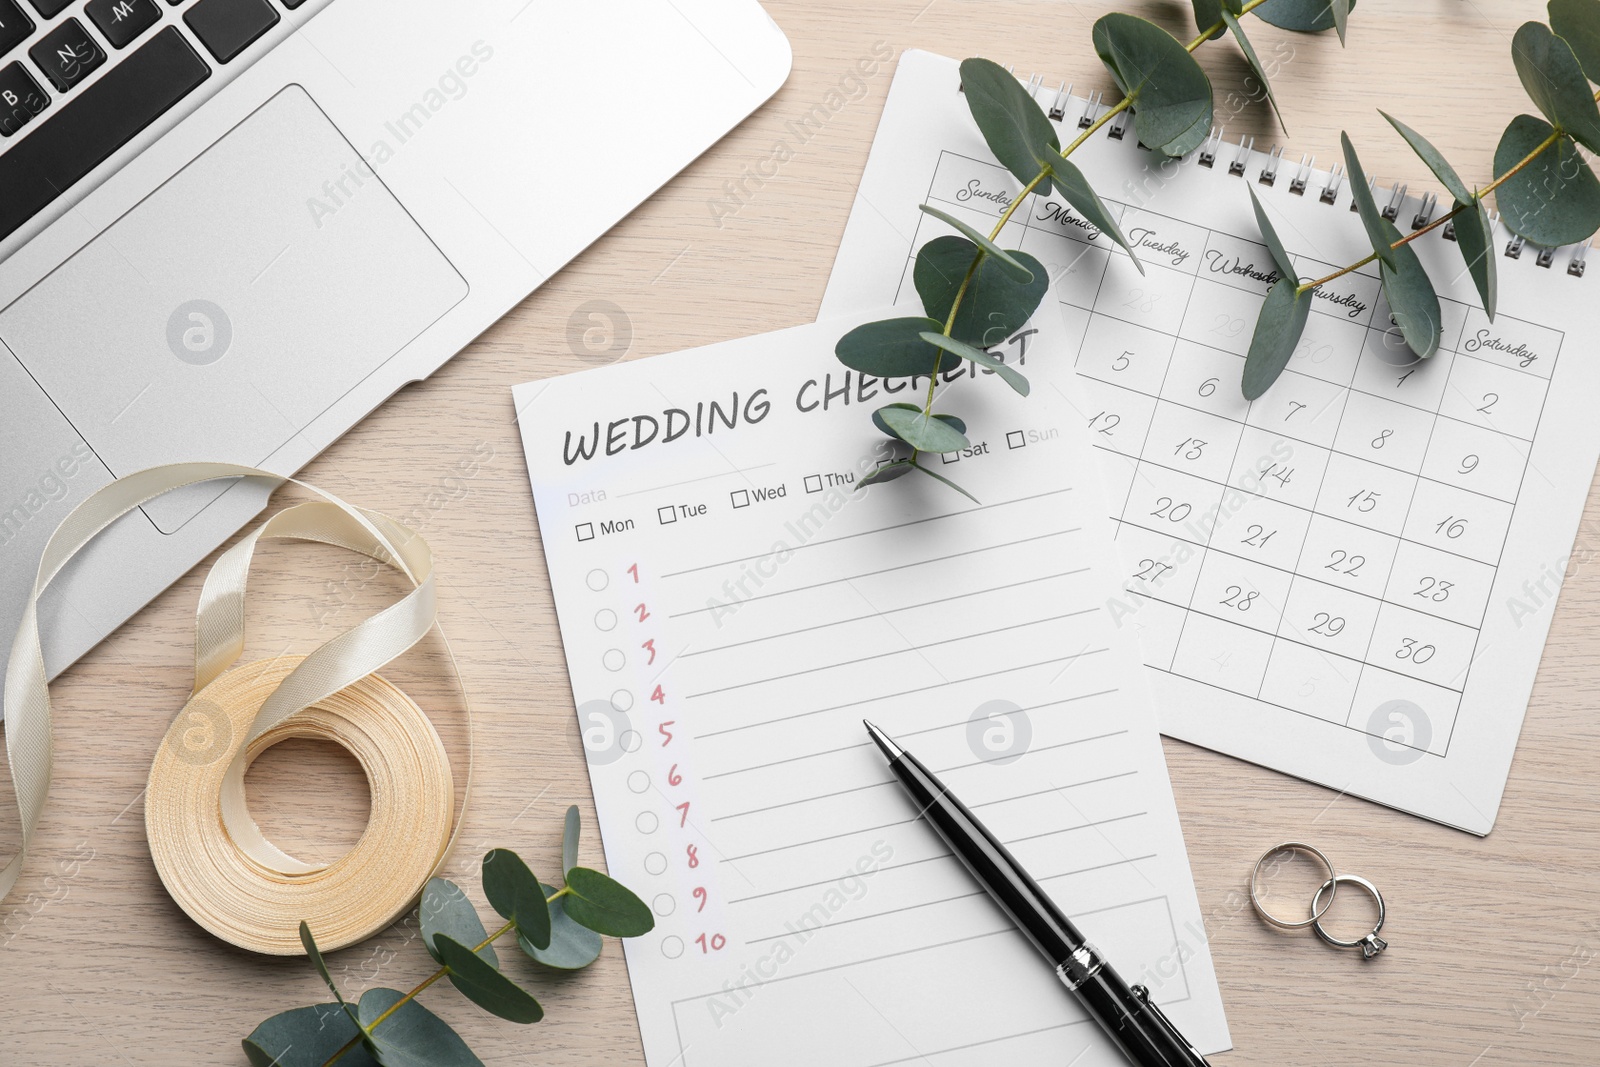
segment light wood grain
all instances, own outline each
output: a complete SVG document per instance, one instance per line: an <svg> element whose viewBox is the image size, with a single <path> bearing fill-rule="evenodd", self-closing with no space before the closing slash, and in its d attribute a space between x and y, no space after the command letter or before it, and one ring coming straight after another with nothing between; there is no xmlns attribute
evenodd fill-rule
<svg viewBox="0 0 1600 1067"><path fill-rule="evenodd" d="M795 45L795 72L775 99L427 382L406 389L309 467L307 478L347 498L418 522L433 544L443 577L442 610L478 714L477 783L455 867L476 891L475 861L486 846L514 846L546 872L558 863L559 816L569 802L593 812L525 470L512 424L511 385L589 366L568 347L568 317L585 301L602 297L626 309L634 358L809 321L816 311L890 81L885 69L719 225L709 205L880 41L961 56L979 53L1088 87L1107 85L1087 41L1100 4L987 0L772 0L767 7ZM1558 608L1497 828L1483 840L1171 741L1170 768L1236 1047L1222 1064L1391 1063L1463 1066L1593 1063L1600 1025L1596 876L1600 876L1600 722L1593 634L1600 617L1600 576L1576 565ZM327 997L305 961L264 959L233 950L200 931L166 898L146 852L140 794L153 750L187 690L196 576L190 574L57 684L56 778L28 874L1 912L0 1064L243 1064L237 1040L270 1013ZM1432 138L1470 181L1485 182L1499 129L1525 106L1508 58L1511 32L1543 5L1442 0L1363 0L1351 23L1349 47L1249 24L1263 53L1280 41L1294 50L1275 84L1298 152L1336 159L1339 128L1348 129L1378 179L1432 188L1431 179L1373 109L1383 105ZM531 1029L487 1018L444 989L427 997L490 1064L643 1063L625 971L615 944L583 975L532 978L549 1018ZM1381 884L1390 901L1390 953L1372 964L1263 927L1237 897L1255 854L1283 838L1309 839ZM281 843L326 856L354 838L366 808L365 784L348 757L300 743L273 755L250 782L261 817ZM316 612L335 602L346 625L396 591L333 554L272 549L264 554L253 651L265 653L311 640ZM353 992L373 983L407 986L428 971L423 951L400 928L333 959ZM1223 102L1245 75L1231 43L1200 50ZM1123 5L1188 35L1187 4L1133 0ZM1260 104L1228 120L1263 144L1283 137ZM1580 542L1586 560L1600 544L1600 511L1591 506ZM927 993L960 1002L954 976ZM640 122L649 122L650 91L640 87ZM583 855L600 862L592 828Z"/></svg>

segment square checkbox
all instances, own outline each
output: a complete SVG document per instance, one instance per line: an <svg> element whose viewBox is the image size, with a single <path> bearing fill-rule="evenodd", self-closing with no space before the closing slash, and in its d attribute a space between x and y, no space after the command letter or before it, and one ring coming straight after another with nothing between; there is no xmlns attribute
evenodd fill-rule
<svg viewBox="0 0 1600 1067"><path fill-rule="evenodd" d="M1011 431L1006 434L1006 439L1009 449L1015 449L1024 447L1026 443L1025 436L1022 431Z"/></svg>
<svg viewBox="0 0 1600 1067"><path fill-rule="evenodd" d="M591 540L595 537L593 523L580 523L575 527L577 540L581 542Z"/></svg>
<svg viewBox="0 0 1600 1067"><path fill-rule="evenodd" d="M750 496L748 491L742 489L731 492L730 497L733 508L743 508L749 506L750 502Z"/></svg>
<svg viewBox="0 0 1600 1067"><path fill-rule="evenodd" d="M942 462L946 464L958 462L963 457L960 451L940 454Z"/></svg>
<svg viewBox="0 0 1600 1067"><path fill-rule="evenodd" d="M664 525L674 523L677 517L675 506L658 507L658 517L659 523Z"/></svg>
<svg viewBox="0 0 1600 1067"><path fill-rule="evenodd" d="M804 485L806 493L816 493L822 491L823 487L821 475L809 475L804 478Z"/></svg>

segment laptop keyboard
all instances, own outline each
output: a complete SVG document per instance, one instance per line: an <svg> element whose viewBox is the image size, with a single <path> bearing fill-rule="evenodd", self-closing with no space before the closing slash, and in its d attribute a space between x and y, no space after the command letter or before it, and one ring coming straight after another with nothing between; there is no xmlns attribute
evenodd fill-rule
<svg viewBox="0 0 1600 1067"><path fill-rule="evenodd" d="M210 78L214 69L236 64L283 18L281 11L298 9L307 0L25 0L0 0L0 192L0 240L14 232Z"/></svg>

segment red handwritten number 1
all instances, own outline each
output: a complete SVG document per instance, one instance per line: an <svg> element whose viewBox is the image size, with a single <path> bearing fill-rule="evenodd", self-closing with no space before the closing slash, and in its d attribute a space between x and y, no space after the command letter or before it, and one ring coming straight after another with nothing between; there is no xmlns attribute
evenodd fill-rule
<svg viewBox="0 0 1600 1067"><path fill-rule="evenodd" d="M632 576L636 585L639 581L638 565L634 562L627 570Z"/></svg>

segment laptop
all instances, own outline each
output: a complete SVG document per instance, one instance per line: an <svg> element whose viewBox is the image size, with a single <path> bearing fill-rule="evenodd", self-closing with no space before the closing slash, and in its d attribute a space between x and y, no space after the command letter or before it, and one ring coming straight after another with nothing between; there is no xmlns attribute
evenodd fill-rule
<svg viewBox="0 0 1600 1067"><path fill-rule="evenodd" d="M112 478L158 464L207 458L292 474L405 384L427 376L773 94L787 77L792 57L785 36L753 0L0 0L0 638L8 650L48 535L75 504ZM72 564L40 606L48 670L56 675L263 509L270 486L243 481L192 486L128 515Z"/></svg>

